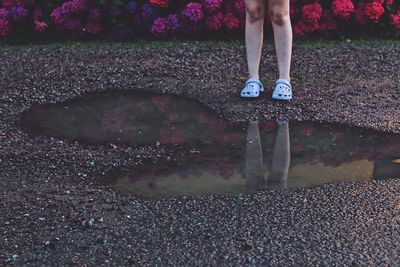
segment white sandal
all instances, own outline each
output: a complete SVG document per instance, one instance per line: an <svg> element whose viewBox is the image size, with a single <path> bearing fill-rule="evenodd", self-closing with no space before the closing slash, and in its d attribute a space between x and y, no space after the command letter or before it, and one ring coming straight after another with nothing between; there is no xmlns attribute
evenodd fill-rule
<svg viewBox="0 0 400 267"><path fill-rule="evenodd" d="M246 83L244 88L242 90L240 95L244 98L255 98L259 97L260 93L264 91L264 88L262 84L259 80L255 79L249 79Z"/></svg>
<svg viewBox="0 0 400 267"><path fill-rule="evenodd" d="M272 95L272 99L277 100L283 100L290 101L292 98L292 87L290 83L290 82L285 79L278 79L275 84L275 87Z"/></svg>

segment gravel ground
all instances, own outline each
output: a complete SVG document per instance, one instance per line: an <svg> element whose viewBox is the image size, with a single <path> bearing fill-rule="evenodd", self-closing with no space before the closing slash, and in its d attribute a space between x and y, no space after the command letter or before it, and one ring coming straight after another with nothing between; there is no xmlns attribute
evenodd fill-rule
<svg viewBox="0 0 400 267"><path fill-rule="evenodd" d="M353 265L400 266L400 181L395 179L377 182L328 184L317 188L267 191L238 197L201 196L176 198L157 201L146 201L122 195L96 182L97 174L113 167L140 163L143 159L165 157L172 152L159 147L91 146L42 137L31 138L17 127L21 112L36 104L60 102L90 91L143 89L182 95L197 99L231 121L244 121L252 119L267 119L282 116L297 120L307 120L343 123L393 132L400 132L399 106L400 102L400 46L376 43L354 45L338 44L316 46L298 45L294 48L292 73L295 99L289 104L271 102L270 91L258 100L244 101L239 98L239 92L245 80L246 71L244 47L241 43L198 43L142 46L128 45L71 46L1 47L0 84L0 212L0 265L247 265L299 266L310 265ZM267 88L271 88L276 77L276 60L271 47L265 47L262 63L262 79Z"/></svg>

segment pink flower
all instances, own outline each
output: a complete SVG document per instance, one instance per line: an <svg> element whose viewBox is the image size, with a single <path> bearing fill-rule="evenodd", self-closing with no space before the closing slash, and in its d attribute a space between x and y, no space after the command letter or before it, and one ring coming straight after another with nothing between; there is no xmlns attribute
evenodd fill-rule
<svg viewBox="0 0 400 267"><path fill-rule="evenodd" d="M52 21L56 24L62 24L62 23L64 20L64 18L62 14L61 15L61 10L59 7L57 8L52 11L50 16L51 16Z"/></svg>
<svg viewBox="0 0 400 267"><path fill-rule="evenodd" d="M189 2L182 12L182 16L186 17L187 19L193 23L196 23L200 21L203 17L202 7L201 4L192 2Z"/></svg>
<svg viewBox="0 0 400 267"><path fill-rule="evenodd" d="M45 22L41 21L34 21L35 29L36 31L41 32L42 32L46 30L48 26Z"/></svg>
<svg viewBox="0 0 400 267"><path fill-rule="evenodd" d="M8 15L9 15L9 11L8 10L4 8L0 8L0 18L7 19Z"/></svg>
<svg viewBox="0 0 400 267"><path fill-rule="evenodd" d="M400 30L400 10L398 10L396 14L393 14L389 17L391 17L391 22L394 27L398 30Z"/></svg>
<svg viewBox="0 0 400 267"><path fill-rule="evenodd" d="M204 2L205 10L211 13L219 11L222 3L222 0L205 0Z"/></svg>
<svg viewBox="0 0 400 267"><path fill-rule="evenodd" d="M338 18L345 19L345 20L349 19L354 11L354 5L352 1L350 0L333 0L332 8L333 12Z"/></svg>
<svg viewBox="0 0 400 267"><path fill-rule="evenodd" d="M322 8L320 4L318 3L314 3L312 4L307 4L302 7L302 16L304 20L308 23L312 24L316 24L318 22L322 15Z"/></svg>
<svg viewBox="0 0 400 267"><path fill-rule="evenodd" d="M370 2L365 5L365 13L367 17L371 20L378 20L384 12L385 11L382 5L383 4L381 4L377 2Z"/></svg>
<svg viewBox="0 0 400 267"><path fill-rule="evenodd" d="M234 8L237 14L241 16L244 16L245 14L245 1L243 0L235 0L234 4Z"/></svg>

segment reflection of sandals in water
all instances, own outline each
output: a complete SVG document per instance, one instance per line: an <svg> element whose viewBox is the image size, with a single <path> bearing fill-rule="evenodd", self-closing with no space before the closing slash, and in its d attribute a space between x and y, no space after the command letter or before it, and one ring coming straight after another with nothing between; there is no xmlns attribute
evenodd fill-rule
<svg viewBox="0 0 400 267"><path fill-rule="evenodd" d="M275 87L273 92L272 97L274 100L283 100L290 101L292 98L292 87L290 83L290 82L285 79L278 79L275 84Z"/></svg>
<svg viewBox="0 0 400 267"><path fill-rule="evenodd" d="M259 97L260 93L264 91L264 88L261 82L257 79L249 79L246 83L244 88L242 89L241 93L241 97L246 98L255 98Z"/></svg>

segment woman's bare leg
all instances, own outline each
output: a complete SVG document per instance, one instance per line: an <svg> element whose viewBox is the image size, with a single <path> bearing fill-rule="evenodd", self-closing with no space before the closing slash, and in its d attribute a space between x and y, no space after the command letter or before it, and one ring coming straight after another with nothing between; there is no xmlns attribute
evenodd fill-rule
<svg viewBox="0 0 400 267"><path fill-rule="evenodd" d="M259 67L260 61L263 42L263 28L265 13L265 5L264 0L245 0L246 8L246 18L245 37L246 45L247 59L249 74L249 78L254 79L259 79Z"/></svg>
<svg viewBox="0 0 400 267"><path fill-rule="evenodd" d="M268 9L269 13L272 23L274 34L275 48L277 56L278 61L279 73L279 78L288 80L290 83L290 70L292 47L292 28L290 18L290 9L289 0L268 0Z"/></svg>

